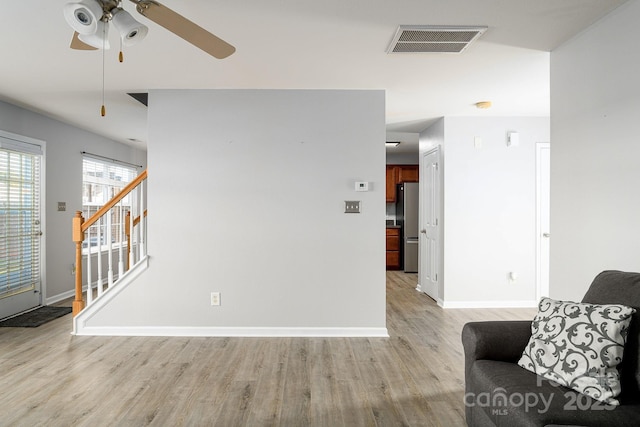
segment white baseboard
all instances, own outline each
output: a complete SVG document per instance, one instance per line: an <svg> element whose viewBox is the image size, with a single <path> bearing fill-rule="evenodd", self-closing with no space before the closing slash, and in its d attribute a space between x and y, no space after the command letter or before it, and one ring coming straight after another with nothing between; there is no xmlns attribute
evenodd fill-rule
<svg viewBox="0 0 640 427"><path fill-rule="evenodd" d="M474 308L534 308L538 306L538 302L534 300L499 301L443 301L439 299L437 302L439 306L445 309Z"/></svg>
<svg viewBox="0 0 640 427"><path fill-rule="evenodd" d="M445 301L441 298L437 297L435 300L438 306L444 309L478 308L534 308L538 306L538 302L534 300L502 301ZM416 288L417 291L424 293L429 296L429 295L423 292L419 284Z"/></svg>
<svg viewBox="0 0 640 427"><path fill-rule="evenodd" d="M436 301L437 304L442 307L442 301L440 298L436 298L426 292L422 290L421 285L418 283L415 289L416 291L421 293L427 296L433 300Z"/></svg>
<svg viewBox="0 0 640 427"><path fill-rule="evenodd" d="M70 298L73 298L75 295L75 290L72 290L65 292L45 299L45 305L51 305L63 300ZM86 285L83 289L83 291L86 291Z"/></svg>
<svg viewBox="0 0 640 427"><path fill-rule="evenodd" d="M163 336L186 337L311 337L389 337L387 328L316 328L294 327L169 327L100 327L84 326L76 335L103 336Z"/></svg>
<svg viewBox="0 0 640 427"><path fill-rule="evenodd" d="M66 299L75 297L75 289L73 289L51 297L46 298L45 305L50 305ZM94 295L97 295L98 282L96 281L92 283L92 289L96 289ZM88 286L83 284L83 293L87 291ZM117 273L114 277L115 282L118 278ZM106 283L106 279L103 279L103 285L107 284Z"/></svg>

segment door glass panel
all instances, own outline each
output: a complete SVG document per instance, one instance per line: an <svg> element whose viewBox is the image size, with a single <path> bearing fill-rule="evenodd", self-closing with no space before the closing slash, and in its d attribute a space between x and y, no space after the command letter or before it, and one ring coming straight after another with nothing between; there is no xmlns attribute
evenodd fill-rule
<svg viewBox="0 0 640 427"><path fill-rule="evenodd" d="M9 297L20 293L39 289L40 281L40 193L40 156L26 153L22 153L0 149L0 299Z"/></svg>

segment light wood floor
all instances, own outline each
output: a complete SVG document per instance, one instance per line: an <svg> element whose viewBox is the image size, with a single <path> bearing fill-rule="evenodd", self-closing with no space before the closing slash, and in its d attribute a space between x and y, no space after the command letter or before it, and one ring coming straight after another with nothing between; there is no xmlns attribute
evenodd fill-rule
<svg viewBox="0 0 640 427"><path fill-rule="evenodd" d="M0 426L140 426L144 425L177 426L464 426L463 387L463 359L460 332L465 322L474 320L531 319L535 314L533 309L467 310L442 310L428 297L415 291L416 275L390 271L387 275L387 323L391 338L169 338L147 337L76 337L69 335L72 318L68 315L37 328L0 328Z"/></svg>

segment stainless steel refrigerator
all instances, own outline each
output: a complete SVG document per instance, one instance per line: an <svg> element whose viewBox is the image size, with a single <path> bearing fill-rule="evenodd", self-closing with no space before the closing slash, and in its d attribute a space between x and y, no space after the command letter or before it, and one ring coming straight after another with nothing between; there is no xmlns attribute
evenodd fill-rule
<svg viewBox="0 0 640 427"><path fill-rule="evenodd" d="M404 183L397 186L397 194L396 217L397 224L401 226L402 248L402 259L405 272L418 273L419 219L419 183Z"/></svg>

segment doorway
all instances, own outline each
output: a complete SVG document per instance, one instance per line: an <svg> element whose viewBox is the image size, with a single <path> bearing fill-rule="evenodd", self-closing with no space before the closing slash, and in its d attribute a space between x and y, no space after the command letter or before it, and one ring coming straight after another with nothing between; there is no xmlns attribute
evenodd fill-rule
<svg viewBox="0 0 640 427"><path fill-rule="evenodd" d="M440 301L440 281L442 277L439 271L440 265L440 226L440 167L439 163L440 155L440 148L438 147L433 150L424 153L420 167L420 214L419 257L419 283L416 289L427 294L436 301Z"/></svg>
<svg viewBox="0 0 640 427"><path fill-rule="evenodd" d="M0 319L11 316L41 305L42 301L42 228L41 201L43 142L0 131Z"/></svg>
<svg viewBox="0 0 640 427"><path fill-rule="evenodd" d="M536 143L536 237L536 266L537 270L536 279L536 301L539 301L542 296L549 296L549 272L550 250L550 143Z"/></svg>

